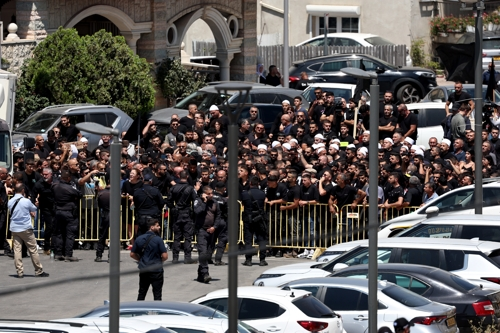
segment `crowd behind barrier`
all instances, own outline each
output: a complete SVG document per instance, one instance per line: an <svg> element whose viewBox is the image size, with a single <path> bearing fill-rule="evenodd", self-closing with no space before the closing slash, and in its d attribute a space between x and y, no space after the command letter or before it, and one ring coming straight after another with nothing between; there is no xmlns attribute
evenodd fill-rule
<svg viewBox="0 0 500 333"><path fill-rule="evenodd" d="M336 213L331 213L327 204L316 204L314 205L306 205L290 211L281 211L268 205L265 210L268 214L268 248L294 248L298 249L317 248L323 248L353 240L368 239L368 206L359 205L353 209L350 205L344 205L340 210L334 205ZM99 225L100 213L94 196L84 196L80 201L78 237L74 240L81 242L97 242L99 238ZM124 197L121 207L120 232L122 242L130 241L134 236L135 217L132 210L128 209L128 198ZM167 242L173 242L174 236L170 219L170 209L164 209L162 215L164 222L162 226L162 237ZM407 207L399 211L394 209L380 210L378 224L397 216L415 211L419 207ZM38 241L43 241L43 223L39 223L41 214L37 214L33 220L34 232ZM239 201L240 211L239 218L238 244L244 244L244 231L242 215L243 207ZM10 239L10 233L7 227L7 238ZM195 237L193 243L197 243ZM126 222L131 220L131 224Z"/></svg>

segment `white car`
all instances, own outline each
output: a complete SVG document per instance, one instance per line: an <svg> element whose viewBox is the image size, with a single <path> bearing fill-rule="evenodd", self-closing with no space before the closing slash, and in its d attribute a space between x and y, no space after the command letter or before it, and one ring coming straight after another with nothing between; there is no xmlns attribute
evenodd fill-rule
<svg viewBox="0 0 500 333"><path fill-rule="evenodd" d="M366 46L391 45L395 45L395 44L377 35L365 33L327 33L327 40L328 46ZM311 38L300 43L295 46L324 46L324 35L318 35L318 36ZM412 61L408 50L407 48L406 66L412 66Z"/></svg>
<svg viewBox="0 0 500 333"><path fill-rule="evenodd" d="M403 215L388 221L380 225L378 235L378 239L390 237L398 233L403 229L408 228L416 224L437 213L449 215L468 215L475 214L475 205L474 207L475 197L474 195L475 185L469 185L451 191L446 193L434 200L426 204L410 214ZM500 183L496 178L483 183L483 214L488 215L500 215Z"/></svg>
<svg viewBox="0 0 500 333"><path fill-rule="evenodd" d="M90 329L82 325L75 326L67 323L59 323L43 321L25 320L14 320L2 319L0 322L0 332L17 333L34 333L32 332L41 333L96 333L95 329Z"/></svg>
<svg viewBox="0 0 500 333"><path fill-rule="evenodd" d="M208 317L190 317L188 321L185 316L169 315L147 315L143 316L135 317L139 320L158 325L178 332L203 333L209 332L214 333L226 333L228 329L228 319ZM242 323L238 323L238 333L258 333L260 332L248 325L242 325Z"/></svg>
<svg viewBox="0 0 500 333"><path fill-rule="evenodd" d="M500 289L500 243L477 240L473 240L438 238L427 238L424 243L420 237L399 237L378 240L378 263L404 263L425 265L440 268L462 277L477 285L496 290ZM301 264L280 266L266 270L252 283L257 286L278 286L301 278L318 277L324 277L340 269L350 266L368 263L369 240L354 241L354 247L349 251L325 263L312 262Z"/></svg>
<svg viewBox="0 0 500 333"><path fill-rule="evenodd" d="M406 104L407 108L418 116L418 125L417 130L418 134L416 142L416 145L423 145L429 149L428 142L431 137L436 137L439 142L443 139L444 133L441 123L446 118L445 103L428 102L426 103L418 103Z"/></svg>
<svg viewBox="0 0 500 333"><path fill-rule="evenodd" d="M120 333L175 333L174 331L157 324L147 322L133 318L120 318L119 325L119 329ZM103 317L96 317L90 318L70 318L53 320L53 322L64 322L74 324L79 324L83 328L85 328L94 333L100 333L109 332L109 318Z"/></svg>
<svg viewBox="0 0 500 333"><path fill-rule="evenodd" d="M238 292L239 310L238 319L247 324L263 332L297 333L304 332L345 333L341 317L336 314L308 292L303 290L281 290L277 288L245 287L239 287ZM208 306L225 313L228 313L228 289L217 290L190 302Z"/></svg>
<svg viewBox="0 0 500 333"><path fill-rule="evenodd" d="M378 328L385 326L393 327L392 323L403 314L406 319L415 324L411 329L411 333L457 333L456 307L431 301L426 298L392 283L385 281L377 281L377 297L379 306L377 312L377 324ZM283 286L295 289L301 289L313 292L313 295L342 317L346 331L350 333L365 333L368 329L369 318L368 301L368 279L336 277L328 277L326 278L310 278L293 281ZM424 320L424 318L435 318L435 320Z"/></svg>

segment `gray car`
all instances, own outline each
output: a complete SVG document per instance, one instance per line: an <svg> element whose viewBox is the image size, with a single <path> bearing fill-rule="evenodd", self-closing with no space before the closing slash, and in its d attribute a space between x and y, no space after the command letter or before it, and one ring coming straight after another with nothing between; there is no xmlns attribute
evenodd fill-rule
<svg viewBox="0 0 500 333"><path fill-rule="evenodd" d="M378 297L377 324L378 328L385 326L392 327L395 320L400 317L404 317L415 325L411 329L412 333L459 333L456 321L456 307L432 301L397 285L386 281L377 281ZM298 280L287 283L284 288L302 289L311 292L317 298L342 317L346 332L353 333L365 333L368 329L368 279L331 277L311 278Z"/></svg>
<svg viewBox="0 0 500 333"><path fill-rule="evenodd" d="M436 87L429 92L419 103L432 102L446 102L450 94L455 93L454 84L445 85ZM475 88L474 84L463 84L463 91L466 92L474 98ZM487 89L487 85L482 85L482 98L485 99ZM495 96L495 101L500 101L500 93L496 90L494 90Z"/></svg>
<svg viewBox="0 0 500 333"><path fill-rule="evenodd" d="M119 130L120 132L127 131L134 120L121 110L115 107L107 105L77 104L72 104L68 105L57 105L48 107L34 113L14 130L12 138L14 149L23 149L23 139L26 137L34 137L41 134L46 140L48 131L59 125L61 116L65 115L69 117L70 123L73 125L84 122L93 122ZM80 133L89 140L89 150L92 150L98 146L101 136L85 132Z"/></svg>

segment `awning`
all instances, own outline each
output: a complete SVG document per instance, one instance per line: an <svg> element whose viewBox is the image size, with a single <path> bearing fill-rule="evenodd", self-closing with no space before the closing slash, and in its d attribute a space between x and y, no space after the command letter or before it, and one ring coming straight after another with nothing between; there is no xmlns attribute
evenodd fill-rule
<svg viewBox="0 0 500 333"><path fill-rule="evenodd" d="M306 10L308 14L315 16L324 16L324 14L328 14L333 17L351 17L360 16L360 12L361 8L360 6L343 6L321 5L306 5Z"/></svg>

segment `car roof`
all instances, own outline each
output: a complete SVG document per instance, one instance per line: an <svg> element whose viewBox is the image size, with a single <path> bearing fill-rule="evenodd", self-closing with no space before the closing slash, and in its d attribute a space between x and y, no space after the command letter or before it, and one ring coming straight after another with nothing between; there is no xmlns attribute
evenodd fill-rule
<svg viewBox="0 0 500 333"><path fill-rule="evenodd" d="M211 325L217 323L218 326L220 323L227 322L227 318L198 317L198 316L189 317L189 320L186 320L186 317L182 316L174 315L144 315L142 316L133 317L139 320L143 320L147 322L154 323L162 326L166 325L175 324L184 324L192 326L207 325Z"/></svg>
<svg viewBox="0 0 500 333"><path fill-rule="evenodd" d="M439 270L449 274L453 274L436 267L429 266L416 264L394 263L378 263L377 270L391 270L406 271L426 275L430 274L434 271ZM348 271L362 270L361 271L370 269L368 264L360 264L358 265L350 266L337 271L332 274L333 275L343 272Z"/></svg>
<svg viewBox="0 0 500 333"><path fill-rule="evenodd" d="M174 309L178 311L187 312L191 312L206 307L202 305L187 302L175 301L164 301L160 302L154 301L133 301L129 302L120 302L120 310L135 309ZM109 305L102 305L91 310L90 312L99 311L109 309Z"/></svg>
<svg viewBox="0 0 500 333"><path fill-rule="evenodd" d="M340 88L351 89L356 87L356 85L352 84L339 83L319 82L314 82L310 84L309 85L306 89L311 87L334 88Z"/></svg>
<svg viewBox="0 0 500 333"><path fill-rule="evenodd" d="M245 287L238 287L238 296L254 296L258 295L265 298L267 296L272 297L276 297L291 298L292 293L297 297L306 295L311 293L303 290L282 290L274 287L254 286L247 286ZM214 291L205 295L207 296L224 296L228 295L228 288Z"/></svg>
<svg viewBox="0 0 500 333"><path fill-rule="evenodd" d="M0 319L0 330L4 331L8 330L10 332L31 332L35 331L42 332L53 332L55 331L59 333L67 332L70 333L96 333L95 329L91 329L82 324L78 324L59 322L54 322L34 320L29 320L25 319L21 320Z"/></svg>
<svg viewBox="0 0 500 333"><path fill-rule="evenodd" d="M312 62L326 60L334 60L338 58L340 59L343 58L353 58L360 57L358 58L364 57L375 60L376 61L382 61L382 60L372 56L366 54L350 53L348 54L336 54L305 59L298 61L293 62L293 64L299 64Z"/></svg>
<svg viewBox="0 0 500 333"><path fill-rule="evenodd" d="M326 276L328 277L319 277L300 279L292 281L286 284L293 288L293 284L305 284L303 283L311 284L315 284L325 286L333 285L352 286L364 288L368 288L368 279L353 278L347 277L332 277ZM383 281L377 281L378 286L376 287L379 289L383 289L388 286L387 282Z"/></svg>
<svg viewBox="0 0 500 333"><path fill-rule="evenodd" d="M111 105L104 105L82 104L71 104L69 105L56 105L47 107L37 112L41 113L60 114L60 115L64 114L69 113L73 111L85 110L87 112L102 112L103 108L107 108L119 110L119 111L124 112Z"/></svg>
<svg viewBox="0 0 500 333"><path fill-rule="evenodd" d="M146 322L135 318L126 318L120 317L120 328L128 328L139 331L146 332L152 330L157 329L160 325L153 323ZM89 317L87 318L67 318L54 320L57 322L64 322L81 324L93 327L98 326L109 327L109 317Z"/></svg>
<svg viewBox="0 0 500 333"><path fill-rule="evenodd" d="M245 84L247 84L253 88L249 91L251 92L255 90L263 89L272 91L274 89L283 90L287 89L292 90L292 89L281 87L279 87L257 83L240 82L240 83ZM213 85L209 85L202 88L197 91L200 91L212 93L218 93L217 88L216 90L217 84ZM229 93L235 93L239 91L238 89L233 89L235 90L229 90ZM230 81L232 83L237 82L239 81ZM225 83L227 82L222 82Z"/></svg>
<svg viewBox="0 0 500 333"><path fill-rule="evenodd" d="M444 215L430 218L421 222L423 224L448 224L452 225L456 224L465 225L482 225L480 224L489 225L496 225L500 226L500 220L498 215L485 215L479 214L471 215L467 214L465 215Z"/></svg>

